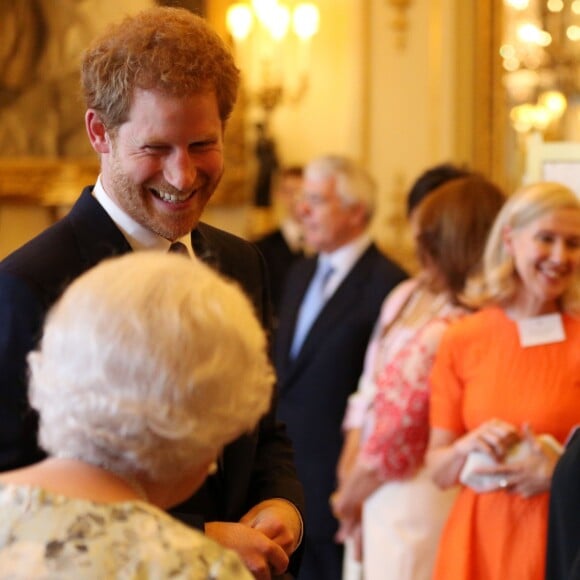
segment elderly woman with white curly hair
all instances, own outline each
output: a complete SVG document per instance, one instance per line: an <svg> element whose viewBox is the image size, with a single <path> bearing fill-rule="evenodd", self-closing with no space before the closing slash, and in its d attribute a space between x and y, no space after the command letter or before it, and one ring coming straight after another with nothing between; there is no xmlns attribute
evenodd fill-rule
<svg viewBox="0 0 580 580"><path fill-rule="evenodd" d="M274 376L268 361L266 339L249 302L235 284L225 281L203 264L177 256L151 252L132 254L106 261L74 281L49 314L39 350L30 354L30 401L40 416L40 442L50 457L42 462L0 475L0 576L14 578L252 578L237 556L161 511L179 503L201 485L225 444L254 427L270 405Z"/></svg>

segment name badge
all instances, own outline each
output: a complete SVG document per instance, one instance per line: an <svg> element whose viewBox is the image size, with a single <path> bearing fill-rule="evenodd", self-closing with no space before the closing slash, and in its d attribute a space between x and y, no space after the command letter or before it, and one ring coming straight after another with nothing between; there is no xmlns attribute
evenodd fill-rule
<svg viewBox="0 0 580 580"><path fill-rule="evenodd" d="M561 314L555 313L519 320L517 322L521 347L528 347L561 342L565 340L565 334Z"/></svg>

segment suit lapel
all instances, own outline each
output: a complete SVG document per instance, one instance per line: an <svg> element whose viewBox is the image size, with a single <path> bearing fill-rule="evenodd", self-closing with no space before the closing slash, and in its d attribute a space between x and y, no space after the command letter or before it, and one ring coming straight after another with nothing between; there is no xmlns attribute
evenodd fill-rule
<svg viewBox="0 0 580 580"><path fill-rule="evenodd" d="M276 338L276 349L278 361L281 365L280 368L285 368L292 364L289 356L295 328L300 307L305 294L316 269L317 262L316 258L307 258L296 264L296 274L287 278L287 286L284 297L284 303L280 313L280 321Z"/></svg>
<svg viewBox="0 0 580 580"><path fill-rule="evenodd" d="M121 255L131 251L131 247L123 235L92 194L92 187L86 187L66 218L70 223L78 243L80 255L83 262L82 266L85 270L92 267L104 259L117 255Z"/></svg>
<svg viewBox="0 0 580 580"><path fill-rule="evenodd" d="M219 262L216 250L211 243L203 229L203 224L200 223L196 229L192 231L191 236L192 247L196 256L205 263L214 269L219 270Z"/></svg>

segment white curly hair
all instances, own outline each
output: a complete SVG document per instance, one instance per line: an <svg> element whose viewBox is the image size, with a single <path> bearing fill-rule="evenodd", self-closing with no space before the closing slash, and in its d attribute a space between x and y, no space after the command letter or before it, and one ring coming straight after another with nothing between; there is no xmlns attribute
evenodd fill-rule
<svg viewBox="0 0 580 580"><path fill-rule="evenodd" d="M74 281L49 313L39 349L29 355L31 404L40 414L39 439L48 454L75 458L122 473L146 475L151 481L169 481L213 458L225 444L244 432L252 430L271 403L274 374L268 359L266 338L248 299L234 283L226 280L199 261L157 252L139 252L105 261Z"/></svg>
<svg viewBox="0 0 580 580"><path fill-rule="evenodd" d="M376 205L377 186L373 177L361 166L350 158L338 155L324 155L311 160L304 169L304 177L309 178L322 179L335 178L336 192L345 206L360 204L364 207L367 218L369 222L374 213Z"/></svg>

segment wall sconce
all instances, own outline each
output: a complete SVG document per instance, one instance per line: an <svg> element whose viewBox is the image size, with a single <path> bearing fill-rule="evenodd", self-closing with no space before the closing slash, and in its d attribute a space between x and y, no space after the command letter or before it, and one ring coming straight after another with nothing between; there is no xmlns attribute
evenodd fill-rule
<svg viewBox="0 0 580 580"><path fill-rule="evenodd" d="M308 88L308 80L311 38L318 32L319 22L319 10L315 3L307 2L299 2L291 6L277 0L253 0L249 2L236 2L227 9L226 18L227 28L233 39L237 58L250 99L255 98L263 110L265 118L261 121L266 123L271 112L284 100L295 103L301 100Z"/></svg>
<svg viewBox="0 0 580 580"><path fill-rule="evenodd" d="M269 123L272 112L283 102L298 103L308 91L311 38L317 34L320 20L318 7L313 2L294 2L290 5L278 0L253 0L249 2L236 2L229 7L226 13L226 26L234 42L236 58L242 71L242 80L250 107L254 104L258 105L259 118L253 121L256 132L254 148L257 164L254 192L254 205L259 208L269 208L271 204L270 195L274 176L279 164L275 141L270 132Z"/></svg>

